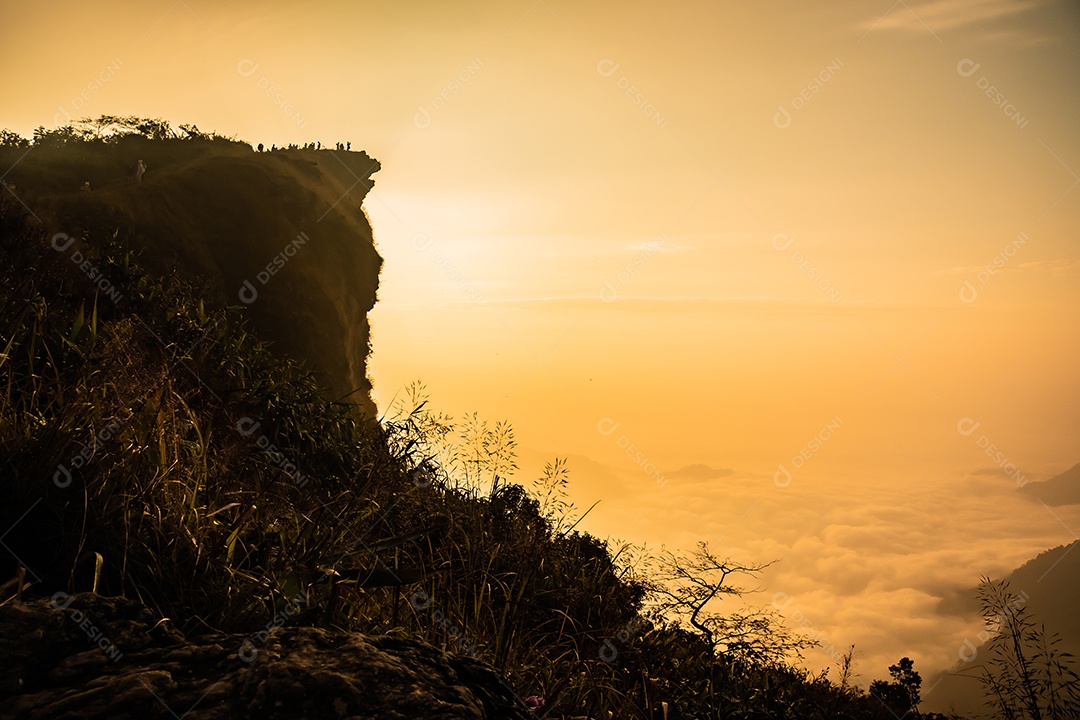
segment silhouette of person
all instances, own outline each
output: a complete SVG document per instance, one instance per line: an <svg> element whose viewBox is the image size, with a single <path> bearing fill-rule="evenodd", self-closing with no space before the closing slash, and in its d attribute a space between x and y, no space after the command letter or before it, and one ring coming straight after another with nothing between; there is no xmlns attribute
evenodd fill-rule
<svg viewBox="0 0 1080 720"><path fill-rule="evenodd" d="M351 141L350 141L346 143L346 149L347 151L351 151Z"/></svg>

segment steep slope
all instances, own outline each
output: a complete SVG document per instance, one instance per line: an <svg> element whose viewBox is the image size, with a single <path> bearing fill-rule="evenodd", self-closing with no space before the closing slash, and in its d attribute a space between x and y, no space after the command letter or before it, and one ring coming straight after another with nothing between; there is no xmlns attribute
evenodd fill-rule
<svg viewBox="0 0 1080 720"><path fill-rule="evenodd" d="M17 197L59 237L56 246L63 246L65 238L121 231L142 253L141 262L159 274L177 270L207 279L217 304L246 305L254 330L286 354L304 360L320 372L323 384L334 397L347 395L369 415L375 414L365 370L370 341L367 314L375 302L381 259L374 246L372 229L361 206L380 164L362 152L292 150L257 153L248 145L224 140L151 140L137 135L107 142L83 142L0 149L0 164L11 169L5 177ZM140 159L147 169L141 179L135 176Z"/></svg>
<svg viewBox="0 0 1080 720"><path fill-rule="evenodd" d="M1070 544L1047 550L1007 575L1010 590L1021 598L1030 618L1037 624L1044 624L1049 633L1057 632L1062 640L1061 649L1080 657L1080 618L1075 611L1076 588L1080 586L1080 539ZM925 686L935 688L926 698L926 708L943 711L951 706L975 718L982 710L982 685L977 681L978 667L986 661L985 647L975 630L966 644L957 649L958 663L946 673L929 681ZM971 618L975 624L980 616L977 588L973 588L944 599L939 608L939 612Z"/></svg>
<svg viewBox="0 0 1080 720"><path fill-rule="evenodd" d="M1054 477L1044 481L1027 483L1020 491L1037 501L1041 501L1051 506L1058 506L1072 504L1080 504L1080 462L1068 470Z"/></svg>

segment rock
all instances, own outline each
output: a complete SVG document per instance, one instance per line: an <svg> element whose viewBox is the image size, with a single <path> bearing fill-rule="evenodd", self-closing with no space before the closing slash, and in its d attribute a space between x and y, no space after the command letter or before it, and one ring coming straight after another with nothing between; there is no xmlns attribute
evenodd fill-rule
<svg viewBox="0 0 1080 720"><path fill-rule="evenodd" d="M189 639L136 601L85 594L11 603L0 607L0 718L183 718L192 720L226 718L313 718L390 720L459 718L523 720L533 715L492 669L473 659L450 655L423 643L406 639L305 627L285 627L251 635L210 633Z"/></svg>
<svg viewBox="0 0 1080 720"><path fill-rule="evenodd" d="M307 362L327 389L328 400L349 399L370 419L378 416L367 375L370 340L368 316L376 300L382 259L375 247L373 229L361 206L381 165L364 152L340 153L286 152L259 154L242 142L158 140L132 135L112 143L92 142L58 146L45 153L0 146L0 164L5 170L5 182L18 181L20 199L53 231L99 243L117 230L125 245L136 251L138 263L158 276L179 274L208 281L206 301L216 307L244 305L244 316L260 340L269 342L273 352ZM92 180L93 193L57 186L56 178ZM137 170L152 179L131 180Z"/></svg>

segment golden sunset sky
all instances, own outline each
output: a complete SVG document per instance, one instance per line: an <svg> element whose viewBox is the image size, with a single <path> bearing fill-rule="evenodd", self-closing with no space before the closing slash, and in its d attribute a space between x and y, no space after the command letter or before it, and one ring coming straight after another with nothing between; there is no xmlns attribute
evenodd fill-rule
<svg viewBox="0 0 1080 720"><path fill-rule="evenodd" d="M0 25L0 125L21 133L100 113L159 117L264 144L349 141L383 163L365 204L385 266L372 322L374 355L369 370L381 410L412 380L423 380L439 410L512 422L521 449L519 481L528 486L548 459L569 457L572 497L580 508L601 501L581 526L600 536L683 549L705 539L716 551L746 561L781 560L765 576L759 604L782 596L784 613L840 648L856 644L864 683L906 653L924 670L946 668L979 624L935 613L939 597L1078 537L1078 507L1049 510L1018 495L1019 481L1048 479L1080 460L1080 6L1062 0L841 0L834 2L581 3L552 0L453 3L113 2L4 2ZM817 668L831 659L817 650L806 661Z"/></svg>

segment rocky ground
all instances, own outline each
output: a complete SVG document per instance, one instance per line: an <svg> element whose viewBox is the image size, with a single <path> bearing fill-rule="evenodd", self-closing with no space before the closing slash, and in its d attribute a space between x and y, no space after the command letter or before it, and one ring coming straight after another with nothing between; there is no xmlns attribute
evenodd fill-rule
<svg viewBox="0 0 1080 720"><path fill-rule="evenodd" d="M13 601L0 608L0 718L182 718L193 720L217 718L361 718L374 720L463 718L519 720L533 716L491 668L471 659L453 656L418 642L386 636L373 637L306 627L284 627L250 635L211 634L188 638L135 601L84 594L23 602Z"/></svg>

